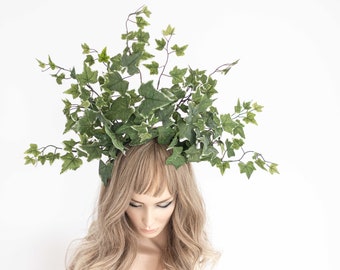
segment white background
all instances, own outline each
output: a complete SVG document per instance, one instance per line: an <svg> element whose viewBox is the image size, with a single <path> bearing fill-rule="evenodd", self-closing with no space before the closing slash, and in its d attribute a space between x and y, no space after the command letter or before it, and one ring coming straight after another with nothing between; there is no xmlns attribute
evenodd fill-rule
<svg viewBox="0 0 340 270"><path fill-rule="evenodd" d="M175 41L180 45L189 44L185 58L180 59L182 67L190 66L211 71L220 64L240 59L239 64L225 77L220 77L217 105L221 112L232 110L237 98L256 101L265 107L257 119L260 125L247 128L247 148L262 152L268 159L279 163L280 175L272 176L262 171L256 171L249 181L234 167L222 177L216 169L207 164L195 164L195 171L207 205L209 231L213 244L224 253L216 269L223 270L268 269L283 270L340 270L340 202L339 165L340 139L339 124L340 2L336 0L297 0L275 1L266 0L156 1L81 1L13 0L0 3L0 76L1 80L0 131L1 156L0 189L0 269L13 270L64 270L64 258L66 249L72 240L85 234L95 202L100 182L97 172L97 162L91 163L76 171L59 175L59 162L54 166L24 166L23 153L33 141L41 146L50 143L59 144L63 139L64 117L62 113L62 88L46 73L41 73L34 58L45 60L48 54L61 66L81 65L82 57L80 44L86 42L92 47L100 49L108 46L110 52L118 53L124 45L120 39L127 14L146 4L152 13L148 30L158 39L162 30L169 24L176 27Z"/></svg>

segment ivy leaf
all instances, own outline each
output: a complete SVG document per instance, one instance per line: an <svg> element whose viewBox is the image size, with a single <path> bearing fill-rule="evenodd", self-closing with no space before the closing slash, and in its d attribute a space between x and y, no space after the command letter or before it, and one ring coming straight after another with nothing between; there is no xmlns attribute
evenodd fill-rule
<svg viewBox="0 0 340 270"><path fill-rule="evenodd" d="M242 109L242 107L239 99L238 98L237 104L234 108L235 113L240 113Z"/></svg>
<svg viewBox="0 0 340 270"><path fill-rule="evenodd" d="M64 146L64 150L70 152L72 152L74 147L78 142L77 142L72 139L68 140L64 140L63 142Z"/></svg>
<svg viewBox="0 0 340 270"><path fill-rule="evenodd" d="M157 128L158 134L157 139L159 144L166 144L166 145L170 144L170 143L176 132L171 128L169 127L164 126L160 126Z"/></svg>
<svg viewBox="0 0 340 270"><path fill-rule="evenodd" d="M156 90L153 85L153 81L150 81L145 84L143 83L138 90L140 95L144 97L144 99L140 105L139 107L139 111L142 115L147 116L150 112L163 107L171 103L172 101L170 98L161 92Z"/></svg>
<svg viewBox="0 0 340 270"><path fill-rule="evenodd" d="M53 71L56 67L56 64L52 61L50 56L48 56L48 62L49 66Z"/></svg>
<svg viewBox="0 0 340 270"><path fill-rule="evenodd" d="M184 82L183 76L184 77L187 71L187 68L181 69L179 69L176 65L170 72L170 74L172 78L172 83L175 84L181 83Z"/></svg>
<svg viewBox="0 0 340 270"><path fill-rule="evenodd" d="M105 115L110 121L117 120L127 121L134 111L134 108L130 106L130 98L128 95L124 95L119 97L115 100L112 103L110 108L106 114Z"/></svg>
<svg viewBox="0 0 340 270"><path fill-rule="evenodd" d="M112 92L117 91L122 95L124 95L126 91L127 91L129 86L129 82L123 79L119 73L117 72L113 72L108 74L107 80L104 84L102 88L107 89Z"/></svg>
<svg viewBox="0 0 340 270"><path fill-rule="evenodd" d="M187 50L188 45L185 45L180 47L177 45L175 45L170 48L173 50L174 50L177 56L183 56L185 53L186 48Z"/></svg>
<svg viewBox="0 0 340 270"><path fill-rule="evenodd" d="M84 63L88 63L89 66L92 66L95 62L95 61L92 55L88 54L85 59L84 62Z"/></svg>
<svg viewBox="0 0 340 270"><path fill-rule="evenodd" d="M241 123L237 123L239 124L233 129L233 134L236 135L234 136L239 135L243 138L245 138L245 135L243 127L244 127Z"/></svg>
<svg viewBox="0 0 340 270"><path fill-rule="evenodd" d="M175 28L171 27L171 25L168 25L166 29L162 31L163 35L165 36L174 35Z"/></svg>
<svg viewBox="0 0 340 270"><path fill-rule="evenodd" d="M79 89L78 84L71 84L71 88L67 89L69 90L64 91L65 94L69 94L72 95L73 99L77 99L75 98L79 97L80 93Z"/></svg>
<svg viewBox="0 0 340 270"><path fill-rule="evenodd" d="M74 127L75 130L81 134L87 134L87 133L91 134L93 130L93 125L98 116L98 113L92 110L88 109L87 109L84 114L83 117L78 120Z"/></svg>
<svg viewBox="0 0 340 270"><path fill-rule="evenodd" d="M224 175L225 171L230 168L230 163L226 161L223 161L216 164L216 165L220 170L221 174Z"/></svg>
<svg viewBox="0 0 340 270"><path fill-rule="evenodd" d="M86 43L82 43L84 44L81 44L81 46L83 50L83 54L89 54L90 52L90 48Z"/></svg>
<svg viewBox="0 0 340 270"><path fill-rule="evenodd" d="M108 62L110 58L107 54L107 47L106 47L100 52L102 53L98 54L98 61L101 62L107 63Z"/></svg>
<svg viewBox="0 0 340 270"><path fill-rule="evenodd" d="M167 158L166 163L168 165L172 165L178 168L187 162L184 156L182 155L183 147L175 147L171 149L173 150L173 151L172 155Z"/></svg>
<svg viewBox="0 0 340 270"><path fill-rule="evenodd" d="M127 67L127 70L129 75L133 75L139 73L138 65L139 59L140 61L141 53L139 52L137 53L133 53L130 55L124 54L122 57L122 66Z"/></svg>
<svg viewBox="0 0 340 270"><path fill-rule="evenodd" d="M249 123L251 123L257 125L257 121L255 119L256 114L252 113L253 112L248 111L246 117L243 118L243 121L248 124Z"/></svg>
<svg viewBox="0 0 340 270"><path fill-rule="evenodd" d="M266 165L265 161L261 160L263 159L258 158L255 160L255 164L261 168L261 169L266 170L267 170L265 167L265 163Z"/></svg>
<svg viewBox="0 0 340 270"><path fill-rule="evenodd" d="M46 68L46 64L38 59L35 59L38 61L39 65L40 68L45 69Z"/></svg>
<svg viewBox="0 0 340 270"><path fill-rule="evenodd" d="M255 103L252 104L253 109L257 112L262 112L263 106L262 106L255 102Z"/></svg>
<svg viewBox="0 0 340 270"><path fill-rule="evenodd" d="M115 148L119 149L120 151L124 153L125 151L124 152L124 147L123 143L119 140L118 139L115 133L112 132L108 124L106 123L105 122L104 127L105 131L108 136L110 137L111 141Z"/></svg>
<svg viewBox="0 0 340 270"><path fill-rule="evenodd" d="M90 161L96 159L100 159L102 154L102 152L101 148L100 148L98 143L92 143L94 144L83 145L80 147L88 153L88 156L87 161Z"/></svg>
<svg viewBox="0 0 340 270"><path fill-rule="evenodd" d="M245 173L246 174L248 179L249 179L251 175L256 169L254 166L253 162L252 161L248 161L247 163L240 162L238 163L240 170L241 173Z"/></svg>
<svg viewBox="0 0 340 270"><path fill-rule="evenodd" d="M90 67L84 63L83 67L83 71L82 74L78 74L77 77L77 79L80 85L84 85L94 83L96 83L98 79L97 80L98 75L98 71L92 71Z"/></svg>
<svg viewBox="0 0 340 270"><path fill-rule="evenodd" d="M75 170L79 168L82 164L82 160L79 158L75 156L71 153L66 153L65 155L61 156L62 161L63 160L61 172L59 173L63 173L68 170Z"/></svg>
<svg viewBox="0 0 340 270"><path fill-rule="evenodd" d="M38 149L38 145L36 144L30 144L29 150L28 148L24 153L27 154L33 155L35 157L39 156L41 152Z"/></svg>
<svg viewBox="0 0 340 270"><path fill-rule="evenodd" d="M113 163L109 162L105 163L101 160L99 162L99 173L101 180L105 186L107 186L108 180L111 179L113 166Z"/></svg>
<svg viewBox="0 0 340 270"><path fill-rule="evenodd" d="M155 40L157 45L156 49L161 51L162 50L163 50L166 44L166 42L164 38L163 38L159 40L157 39Z"/></svg>
<svg viewBox="0 0 340 270"><path fill-rule="evenodd" d="M148 18L150 17L151 13L147 7L148 6L144 6L141 12L145 14Z"/></svg>
<svg viewBox="0 0 340 270"><path fill-rule="evenodd" d="M36 159L29 156L25 156L24 159L25 159L25 163L23 164L27 165L30 164L34 165L38 162L37 161Z"/></svg>
<svg viewBox="0 0 340 270"><path fill-rule="evenodd" d="M233 130L239 125L234 121L233 121L230 115L231 114L222 114L220 117L223 130L231 134L233 134Z"/></svg>
<svg viewBox="0 0 340 270"><path fill-rule="evenodd" d="M150 75L157 75L158 73L159 64L157 62L153 61L152 62L151 64L144 64L144 66L148 68L150 72Z"/></svg>
<svg viewBox="0 0 340 270"><path fill-rule="evenodd" d="M275 163L271 163L269 167L269 172L272 174L276 173L279 174L279 172L277 168L278 166L279 165Z"/></svg>
<svg viewBox="0 0 340 270"><path fill-rule="evenodd" d="M149 25L149 24L144 18L140 16L136 16L136 23L139 28L143 29L144 27Z"/></svg>
<svg viewBox="0 0 340 270"><path fill-rule="evenodd" d="M187 156L188 162L199 162L201 159L202 150L197 148L196 145L191 145L185 152Z"/></svg>

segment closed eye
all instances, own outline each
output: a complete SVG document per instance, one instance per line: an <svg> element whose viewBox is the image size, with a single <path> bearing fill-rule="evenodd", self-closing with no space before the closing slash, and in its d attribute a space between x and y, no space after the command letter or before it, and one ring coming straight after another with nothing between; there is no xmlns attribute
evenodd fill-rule
<svg viewBox="0 0 340 270"><path fill-rule="evenodd" d="M168 208L166 207L170 206L173 201L169 201L171 202L167 202L162 204L157 205L158 207L163 208Z"/></svg>
<svg viewBox="0 0 340 270"><path fill-rule="evenodd" d="M143 205L139 204L132 202L131 202L128 204L132 207L137 207L135 208L140 207Z"/></svg>

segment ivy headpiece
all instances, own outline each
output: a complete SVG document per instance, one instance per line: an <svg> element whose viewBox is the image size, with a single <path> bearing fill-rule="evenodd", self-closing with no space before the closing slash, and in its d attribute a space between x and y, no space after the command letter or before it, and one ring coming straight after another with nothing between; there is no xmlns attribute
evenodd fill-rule
<svg viewBox="0 0 340 270"><path fill-rule="evenodd" d="M217 80L213 78L217 73L225 75L238 61L221 65L208 75L204 70L168 66L168 59L174 55L184 56L187 45L171 44L175 29L169 25L162 33L161 37L155 40L154 47L155 53L163 53L162 61L156 61L154 56L150 51L150 35L145 29L149 24L147 20L151 13L145 5L128 16L126 23L126 32L121 36L125 43L121 53L110 56L106 47L98 52L85 43L81 45L85 57L82 71L78 72L75 68L64 68L56 64L49 55L46 62L38 60L39 66L45 71L50 70L58 85L69 83L64 93L70 97L63 100L64 106L63 112L66 117L64 133L72 132L75 137L63 141L63 146L50 145L42 147L32 143L25 153L25 164L37 164L54 163L58 158L62 161L61 172L78 169L85 161L99 160L99 174L104 185L110 177L115 158L119 152L124 152L128 145L139 145L157 137L159 144L167 144L172 153L165 163L178 167L187 162L209 161L211 165L220 169L221 175L233 163L237 163L241 173L245 173L248 179L257 167L272 173L278 173L277 164L268 161L258 152L244 150L245 136L244 126L248 124L257 124L254 116L264 108L255 102L238 100L232 113L219 114L217 108L213 106L213 95L217 93Z"/></svg>

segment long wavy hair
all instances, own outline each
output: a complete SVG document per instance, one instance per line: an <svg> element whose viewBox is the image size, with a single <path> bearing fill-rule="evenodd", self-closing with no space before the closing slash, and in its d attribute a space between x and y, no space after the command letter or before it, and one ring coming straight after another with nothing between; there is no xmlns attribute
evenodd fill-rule
<svg viewBox="0 0 340 270"><path fill-rule="evenodd" d="M206 215L204 202L196 183L190 163L176 169L173 165L166 165L166 160L171 154L164 145L159 145L155 139L142 145L130 147L125 154L121 154L116 158L113 169L112 177L107 186L101 187L96 214L87 234L80 242L72 253L67 268L69 270L126 270L130 268L137 253L137 236L126 214L133 193L155 196L159 195L167 188L176 199L175 208L168 225L168 236L167 247L163 250L162 259L167 270L189 270L204 269L218 260L219 253L213 250L207 238L205 230Z"/></svg>

